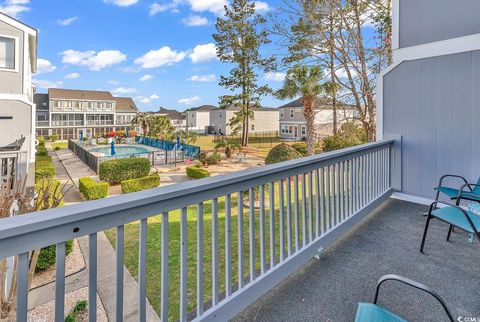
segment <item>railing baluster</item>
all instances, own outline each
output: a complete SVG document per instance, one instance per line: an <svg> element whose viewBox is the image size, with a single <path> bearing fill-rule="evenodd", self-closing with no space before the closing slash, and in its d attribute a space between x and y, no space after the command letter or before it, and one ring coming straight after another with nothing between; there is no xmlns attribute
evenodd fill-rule
<svg viewBox="0 0 480 322"><path fill-rule="evenodd" d="M214 198L212 206L212 244L213 242L212 249L212 306L218 304L219 298L219 283L218 278L219 274L218 261L218 198Z"/></svg>
<svg viewBox="0 0 480 322"><path fill-rule="evenodd" d="M238 193L238 221L237 230L238 228L238 277L239 289L243 287L244 271L244 258L243 241L244 237L243 228L243 190Z"/></svg>
<svg viewBox="0 0 480 322"><path fill-rule="evenodd" d="M64 307L65 283L65 242L56 244L56 256L55 279L55 321L64 321Z"/></svg>
<svg viewBox="0 0 480 322"><path fill-rule="evenodd" d="M265 266L266 262L265 257L266 259L265 252L265 199L264 201L265 196L264 193L265 189L265 185L261 185L260 188L259 199L260 197L260 256L261 260L260 265L261 274L263 275L265 272Z"/></svg>
<svg viewBox="0 0 480 322"><path fill-rule="evenodd" d="M97 232L89 235L88 260L88 317L90 322L96 321L96 299L97 277Z"/></svg>
<svg viewBox="0 0 480 322"><path fill-rule="evenodd" d="M339 183L338 185L339 177L339 165L340 164L336 163L333 166L333 176L332 183L333 187L334 205L334 214L335 214L333 227L336 227L339 223Z"/></svg>
<svg viewBox="0 0 480 322"><path fill-rule="evenodd" d="M326 200L325 177L325 169L323 166L320 170L320 215L321 219L320 224L320 234L323 234L326 230L326 219L327 209L325 205Z"/></svg>
<svg viewBox="0 0 480 322"><path fill-rule="evenodd" d="M203 228L204 206L202 202L197 205L197 288L196 292L197 304L197 317L201 316L204 311L204 297L203 274L203 240L204 226Z"/></svg>
<svg viewBox="0 0 480 322"><path fill-rule="evenodd" d="M339 194L339 223L340 223L344 220L345 210L345 174L344 163L342 160L339 164L339 188L338 186Z"/></svg>
<svg viewBox="0 0 480 322"><path fill-rule="evenodd" d="M315 183L316 199L315 197L316 202L315 211L316 211L315 218L315 236L318 237L321 235L320 226L320 217L321 213L320 209L321 205L320 181L320 177L319 173L320 169L316 169L315 172Z"/></svg>
<svg viewBox="0 0 480 322"><path fill-rule="evenodd" d="M116 301L115 299L116 306L115 321L123 321L123 296L124 288L123 290L124 278L124 225L116 226L116 238L115 242L116 254Z"/></svg>
<svg viewBox="0 0 480 322"><path fill-rule="evenodd" d="M270 214L269 220L270 224L270 267L272 270L275 265L275 256L276 258L275 251L275 201L274 182L270 182L270 196L269 200Z"/></svg>
<svg viewBox="0 0 480 322"><path fill-rule="evenodd" d="M292 240L292 224L291 193L291 177L287 177L286 184L287 213L287 240L288 256L291 256L292 252L293 241Z"/></svg>
<svg viewBox="0 0 480 322"><path fill-rule="evenodd" d="M353 169L354 159L350 159L348 163L349 165L349 209L348 215L349 217L354 213L353 208L353 182L354 174Z"/></svg>
<svg viewBox="0 0 480 322"><path fill-rule="evenodd" d="M283 261L285 258L285 239L284 241L285 230L284 215L285 217L284 210L284 180L280 178L279 184L280 182L280 193L279 198L280 206L279 204L280 212L280 236L279 240L280 244L280 261Z"/></svg>
<svg viewBox="0 0 480 322"><path fill-rule="evenodd" d="M299 244L299 228L300 230L299 223L299 201L298 180L298 175L295 175L294 182L294 217L295 237L295 251L298 251L300 247Z"/></svg>
<svg viewBox="0 0 480 322"><path fill-rule="evenodd" d="M331 177L331 169L330 165L326 167L326 175L325 173L326 179L326 184L325 188L326 196L326 206L325 210L326 214L326 231L330 230L331 227L330 224L332 218L330 217L333 215L331 197L332 199L332 192L330 179Z"/></svg>
<svg viewBox="0 0 480 322"><path fill-rule="evenodd" d="M168 321L168 271L169 267L168 258L169 258L168 243L169 239L168 230L169 215L168 212L163 212L161 226L162 230L161 241L161 321Z"/></svg>
<svg viewBox="0 0 480 322"><path fill-rule="evenodd" d="M353 187L352 191L353 197L353 203L352 214L356 213L358 204L358 166L358 158L355 157L353 160Z"/></svg>
<svg viewBox="0 0 480 322"><path fill-rule="evenodd" d="M250 245L249 250L249 257L250 279L251 283L255 278L255 262L256 257L255 250L255 219L254 196L254 188L250 188L249 191L249 241Z"/></svg>
<svg viewBox="0 0 480 322"><path fill-rule="evenodd" d="M302 173L302 243L303 247L305 247L307 242L307 233L306 214L307 210L306 209L306 204L307 200L306 193L306 177L305 173Z"/></svg>
<svg viewBox="0 0 480 322"><path fill-rule="evenodd" d="M187 322L188 318L187 305L187 297L188 293L187 288L187 248L188 244L187 237L187 208L185 207L181 209L180 228L181 247L180 252L181 259L180 276L180 322Z"/></svg>
<svg viewBox="0 0 480 322"><path fill-rule="evenodd" d="M27 321L28 307L28 282L29 260L30 254L27 252L18 255L17 286L16 317L17 322L23 321Z"/></svg>
<svg viewBox="0 0 480 322"><path fill-rule="evenodd" d="M232 293L232 289L231 282L232 274L231 251L231 196L229 193L226 197L225 206L225 235L226 233L225 242L225 251L226 283L226 297L230 296Z"/></svg>
<svg viewBox="0 0 480 322"><path fill-rule="evenodd" d="M362 208L365 206L367 198L367 189L368 183L366 174L367 170L367 159L366 155L363 155L362 158L362 184L361 182L362 200L361 206Z"/></svg>
<svg viewBox="0 0 480 322"><path fill-rule="evenodd" d="M312 201L313 195L313 178L312 171L308 171L308 185L309 183L308 190L308 212L309 232L309 243L312 242L313 238L313 199Z"/></svg>

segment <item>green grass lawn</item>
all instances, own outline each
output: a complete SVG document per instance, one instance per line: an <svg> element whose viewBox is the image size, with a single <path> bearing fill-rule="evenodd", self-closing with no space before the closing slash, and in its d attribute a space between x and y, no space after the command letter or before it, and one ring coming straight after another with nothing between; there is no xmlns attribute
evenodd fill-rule
<svg viewBox="0 0 480 322"><path fill-rule="evenodd" d="M147 295L155 310L160 314L161 262L161 216L155 216L148 219L147 234ZM169 321L175 321L179 320L180 295L180 210L169 212ZM197 262L196 253L197 249L196 226L197 210L196 206L192 206L187 209L187 267L188 312L194 311L196 307L196 268ZM206 304L212 297L212 215L212 201L204 202L204 236L203 240L204 252L204 299ZM125 225L125 264L136 280L138 277L139 221ZM225 197L218 199L219 206L218 223L219 230L218 239L219 251L218 255L219 275L219 294L225 292ZM238 281L238 221L237 194L233 194L232 199L231 241L232 258L232 282ZM244 207L244 268L245 276L249 275L249 207ZM255 209L255 228L256 268L260 269L260 247L259 232L260 228L259 211ZM279 257L279 217L278 184L276 184L275 224L276 230L275 238L276 248L276 256ZM270 263L269 242L270 237L269 232L269 206L266 204L265 219L266 262ZM115 247L115 228L105 232L111 242ZM301 228L301 208L299 203L299 223ZM268 201L268 191L265 195ZM292 205L292 218L293 216L293 203ZM299 193L301 199L301 188ZM296 245L293 240L292 245Z"/></svg>
<svg viewBox="0 0 480 322"><path fill-rule="evenodd" d="M53 142L55 143L51 143L52 148L54 151L56 147L59 147L61 149L67 149L68 147L68 142Z"/></svg>

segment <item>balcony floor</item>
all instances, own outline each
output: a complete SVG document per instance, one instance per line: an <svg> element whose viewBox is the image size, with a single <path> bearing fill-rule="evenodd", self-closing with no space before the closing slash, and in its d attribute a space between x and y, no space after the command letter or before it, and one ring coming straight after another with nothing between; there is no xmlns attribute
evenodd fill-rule
<svg viewBox="0 0 480 322"><path fill-rule="evenodd" d="M390 199L358 225L354 230L335 245L324 252L319 260L313 259L303 267L237 316L233 321L354 321L357 302L372 302L374 295L376 282L382 275L390 273L401 275L430 286L440 294L446 302L455 317L480 317L480 246L477 240L472 243L467 242L468 234L460 232L453 233L450 242L446 241L448 225L437 220L432 220L427 238L424 255L419 252L420 244L426 218L421 215L428 207L402 201ZM447 321L441 307L431 297L398 284L386 283L380 293L380 304L391 309L411 321Z"/></svg>

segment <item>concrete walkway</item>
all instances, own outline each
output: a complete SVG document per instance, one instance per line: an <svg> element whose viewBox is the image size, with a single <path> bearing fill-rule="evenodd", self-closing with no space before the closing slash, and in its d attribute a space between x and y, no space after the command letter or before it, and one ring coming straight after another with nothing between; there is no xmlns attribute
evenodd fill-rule
<svg viewBox="0 0 480 322"><path fill-rule="evenodd" d="M108 318L111 322L115 320L115 279L116 277L115 268L116 252L103 232L97 233L97 291ZM83 198L78 190L78 179L85 176L96 177L96 174L69 150L65 149L50 153L57 172L57 178L62 184L66 184L66 188L72 187L64 197L64 200L66 205L78 202L84 202ZM124 321L138 321L138 298L139 290L138 285L128 270L124 266ZM83 255L87 268L65 278L65 292L69 293L88 286L88 236L85 236L78 239L79 245ZM33 308L51 301L55 299L55 283L50 283L32 290L29 294L29 309ZM147 321L160 321L159 317L147 299Z"/></svg>

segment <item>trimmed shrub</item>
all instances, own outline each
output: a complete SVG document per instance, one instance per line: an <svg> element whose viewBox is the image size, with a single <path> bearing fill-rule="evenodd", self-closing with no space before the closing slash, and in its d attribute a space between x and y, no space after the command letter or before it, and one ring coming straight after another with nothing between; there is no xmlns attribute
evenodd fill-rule
<svg viewBox="0 0 480 322"><path fill-rule="evenodd" d="M204 151L203 151L199 153L198 157L198 161L199 161L204 165L208 164L207 163L207 153Z"/></svg>
<svg viewBox="0 0 480 322"><path fill-rule="evenodd" d="M37 146L45 146L45 138L41 136L37 137L36 136L36 140L40 141L39 142L39 145Z"/></svg>
<svg viewBox="0 0 480 322"><path fill-rule="evenodd" d="M50 141L54 142L59 140L59 135L55 134L51 135L49 135L48 138Z"/></svg>
<svg viewBox="0 0 480 322"><path fill-rule="evenodd" d="M35 159L35 164L42 162L52 162L52 157L48 155L44 156L36 156Z"/></svg>
<svg viewBox="0 0 480 322"><path fill-rule="evenodd" d="M156 173L151 175L137 179L125 180L121 182L121 189L123 194L135 192L158 187L160 184L160 177L158 173Z"/></svg>
<svg viewBox="0 0 480 322"><path fill-rule="evenodd" d="M210 176L210 172L207 171L207 170L197 167L193 166L191 167L187 167L186 170L187 176L191 178L198 179L205 178Z"/></svg>
<svg viewBox="0 0 480 322"><path fill-rule="evenodd" d="M35 163L35 182L38 182L42 180L42 178L51 178L55 177L56 171L55 167L51 161L46 160L44 161L39 161Z"/></svg>
<svg viewBox="0 0 480 322"><path fill-rule="evenodd" d="M59 146L55 146L54 150L57 151L61 149L61 147Z"/></svg>
<svg viewBox="0 0 480 322"><path fill-rule="evenodd" d="M265 162L267 165L291 160L299 158L303 157L302 156L302 154L292 147L284 143L278 145L271 149L265 160Z"/></svg>
<svg viewBox="0 0 480 322"><path fill-rule="evenodd" d="M221 162L221 155L218 153L213 153L207 157L206 161L208 165L213 165L217 164Z"/></svg>
<svg viewBox="0 0 480 322"><path fill-rule="evenodd" d="M36 267L36 270L39 271L45 270L55 264L56 254L56 245L52 245L41 249L38 259ZM73 251L73 240L68 240L67 242L66 240L65 254L68 255Z"/></svg>
<svg viewBox="0 0 480 322"><path fill-rule="evenodd" d="M36 148L36 156L47 156L48 154L48 150L46 149L44 145L38 145Z"/></svg>
<svg viewBox="0 0 480 322"><path fill-rule="evenodd" d="M108 190L109 186L107 182L95 182L92 178L88 177L83 177L79 179L79 188L80 192L84 195L87 200L95 200L104 198L108 196Z"/></svg>
<svg viewBox="0 0 480 322"><path fill-rule="evenodd" d="M295 143L291 145L290 146L301 154L303 155L301 156L307 156L307 144L304 142L298 142L300 143Z"/></svg>
<svg viewBox="0 0 480 322"><path fill-rule="evenodd" d="M105 181L111 184L117 184L121 182L126 180L135 179L148 176L150 172L150 160L145 158L127 158L125 159L118 159L105 161L100 164L99 168L99 172L100 180Z"/></svg>

